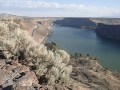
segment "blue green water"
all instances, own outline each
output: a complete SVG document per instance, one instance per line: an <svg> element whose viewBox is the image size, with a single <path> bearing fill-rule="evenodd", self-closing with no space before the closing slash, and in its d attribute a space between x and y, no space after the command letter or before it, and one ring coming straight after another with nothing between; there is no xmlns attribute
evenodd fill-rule
<svg viewBox="0 0 120 90"><path fill-rule="evenodd" d="M85 30L79 29L68 27L53 26L53 34L48 38L47 42L52 42L52 41L56 43L62 48L69 52L70 53L74 53L76 52L85 54L89 53L91 55L100 59L100 61L99 61L102 65L103 66L106 68L107 67L108 69L120 72L120 43L109 41L105 39L98 37L94 31L95 30Z"/></svg>

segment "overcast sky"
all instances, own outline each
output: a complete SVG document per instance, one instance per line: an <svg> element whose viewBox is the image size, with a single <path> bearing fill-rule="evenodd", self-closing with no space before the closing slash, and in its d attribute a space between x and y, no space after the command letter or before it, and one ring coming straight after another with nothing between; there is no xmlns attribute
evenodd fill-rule
<svg viewBox="0 0 120 90"><path fill-rule="evenodd" d="M120 0L0 0L0 13L6 13L19 15L28 16L33 16L50 17L116 17L114 18L120 17Z"/></svg>

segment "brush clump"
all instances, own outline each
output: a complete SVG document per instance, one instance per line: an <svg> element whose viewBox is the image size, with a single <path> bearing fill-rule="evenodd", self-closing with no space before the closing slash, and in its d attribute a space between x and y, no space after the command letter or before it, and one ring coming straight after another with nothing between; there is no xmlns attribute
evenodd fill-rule
<svg viewBox="0 0 120 90"><path fill-rule="evenodd" d="M70 78L70 74L72 71L72 67L73 66L69 65L70 55L65 51L60 49L55 51L54 49L54 51L47 49L47 48L44 44L40 44L35 41L28 33L27 30L22 30L24 29L20 28L20 25L16 23L11 21L7 22L3 21L0 21L0 49L1 49L8 53L6 53L6 58L11 59L9 58L14 57L14 59L12 60L18 59L20 63L21 63L30 67L32 71L33 70L34 70L38 77L39 81L43 84L58 84L67 83L67 82Z"/></svg>

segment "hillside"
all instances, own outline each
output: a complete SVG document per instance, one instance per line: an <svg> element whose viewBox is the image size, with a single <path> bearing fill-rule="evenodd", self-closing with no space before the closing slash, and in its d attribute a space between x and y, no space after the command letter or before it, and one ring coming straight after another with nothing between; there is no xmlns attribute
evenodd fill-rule
<svg viewBox="0 0 120 90"><path fill-rule="evenodd" d="M47 19L29 19L21 18L7 19L8 18L0 20L0 76L0 89L7 90L22 90L20 89L27 90L119 90L120 88L120 74L118 73L112 72L108 70L103 68L100 64L98 59L89 55L84 55L80 54L70 55L65 51L57 47L55 43L50 43L46 44L42 43L45 38L50 32L51 22ZM41 41L37 40L41 38Z"/></svg>

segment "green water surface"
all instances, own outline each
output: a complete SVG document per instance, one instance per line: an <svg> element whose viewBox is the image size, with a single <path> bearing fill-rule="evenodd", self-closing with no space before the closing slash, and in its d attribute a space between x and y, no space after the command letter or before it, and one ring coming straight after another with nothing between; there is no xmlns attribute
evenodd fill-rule
<svg viewBox="0 0 120 90"><path fill-rule="evenodd" d="M52 41L58 44L60 47L64 49L70 53L74 53L76 52L85 54L89 53L91 55L100 59L100 61L99 61L102 65L103 66L106 68L107 67L108 69L120 72L120 43L116 42L109 41L105 39L98 37L94 31L95 30L85 30L79 29L68 27L53 26L53 34L48 38L47 42L52 42Z"/></svg>

